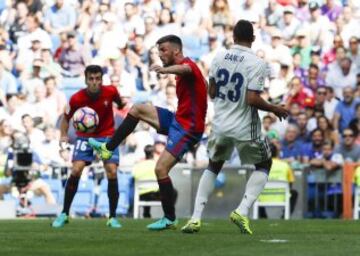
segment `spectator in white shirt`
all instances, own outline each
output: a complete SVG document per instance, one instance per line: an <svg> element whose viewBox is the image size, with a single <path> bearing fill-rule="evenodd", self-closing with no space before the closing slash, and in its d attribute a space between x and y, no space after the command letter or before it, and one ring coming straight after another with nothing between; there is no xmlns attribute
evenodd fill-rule
<svg viewBox="0 0 360 256"><path fill-rule="evenodd" d="M326 84L329 86L333 87L335 92L336 97L340 98L341 100L342 96L342 92L344 88L349 86L353 88L355 88L356 82L356 67L352 62L350 58L346 57L342 59L341 58L339 65L340 66L333 66L333 68L329 69L326 79Z"/></svg>

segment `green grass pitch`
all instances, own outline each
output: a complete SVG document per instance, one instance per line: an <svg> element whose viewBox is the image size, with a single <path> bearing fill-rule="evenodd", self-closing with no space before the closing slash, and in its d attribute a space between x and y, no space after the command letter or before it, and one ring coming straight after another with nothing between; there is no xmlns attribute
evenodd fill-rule
<svg viewBox="0 0 360 256"><path fill-rule="evenodd" d="M0 221L0 255L54 256L59 255L69 256L98 255L149 255L164 256L173 255L177 256L184 255L219 255L223 256L232 255L266 256L297 255L305 256L310 255L318 256L343 255L360 255L360 222L336 220L293 220L289 221L277 220L268 220L252 221L252 228L255 234L251 236L240 234L236 226L226 220L204 220L200 233L194 234L182 234L179 229L186 221L181 219L178 230L174 231L150 232L144 227L152 221L126 219L122 219L123 228L116 230L111 230L105 226L106 219L86 220L73 220L62 229L54 229L50 227L51 219L44 220L26 220Z"/></svg>

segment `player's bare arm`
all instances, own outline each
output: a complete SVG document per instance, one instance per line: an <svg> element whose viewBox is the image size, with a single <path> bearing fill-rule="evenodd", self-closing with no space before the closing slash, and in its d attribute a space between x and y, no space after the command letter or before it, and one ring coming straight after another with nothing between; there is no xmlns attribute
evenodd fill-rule
<svg viewBox="0 0 360 256"><path fill-rule="evenodd" d="M210 78L209 81L208 93L211 99L214 99L216 96L216 83L214 78Z"/></svg>
<svg viewBox="0 0 360 256"><path fill-rule="evenodd" d="M60 128L60 147L61 147L65 146L62 144L66 143L64 144L68 143L68 136L69 122L66 117L65 114L63 114L61 119Z"/></svg>
<svg viewBox="0 0 360 256"><path fill-rule="evenodd" d="M271 112L275 114L280 120L280 121L284 119L288 116L288 110L281 106L271 104L266 101L260 96L260 92L257 91L247 90L246 99L247 104L256 108L260 110Z"/></svg>
<svg viewBox="0 0 360 256"><path fill-rule="evenodd" d="M183 75L187 75L192 73L192 70L190 66L186 64L178 65L174 65L166 67L162 67L158 65L155 64L150 67L151 72L152 71L155 71L156 73L165 74L173 74L181 76Z"/></svg>
<svg viewBox="0 0 360 256"><path fill-rule="evenodd" d="M126 104L125 104L121 98L122 97L116 97L114 100L114 101L118 108L120 110L124 108Z"/></svg>

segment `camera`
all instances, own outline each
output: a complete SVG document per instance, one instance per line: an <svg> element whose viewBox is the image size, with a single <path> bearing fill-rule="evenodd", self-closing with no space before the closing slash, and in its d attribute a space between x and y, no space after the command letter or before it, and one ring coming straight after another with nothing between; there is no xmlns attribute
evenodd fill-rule
<svg viewBox="0 0 360 256"><path fill-rule="evenodd" d="M28 138L24 134L23 136L17 137L14 142L13 147L13 152L12 177L12 181L16 187L21 188L25 187L31 180L31 168L33 161L33 155Z"/></svg>

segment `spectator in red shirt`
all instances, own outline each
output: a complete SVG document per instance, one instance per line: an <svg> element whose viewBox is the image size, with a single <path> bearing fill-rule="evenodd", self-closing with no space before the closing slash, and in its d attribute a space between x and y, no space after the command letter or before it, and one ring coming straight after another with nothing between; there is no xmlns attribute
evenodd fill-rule
<svg viewBox="0 0 360 256"><path fill-rule="evenodd" d="M304 109L306 104L309 102L313 102L314 100L314 95L311 89L304 87L304 86L300 78L301 77L294 76L290 82L289 87L289 91L287 95L285 97L285 101L286 107L290 107L291 104L295 102L298 103L301 108Z"/></svg>

